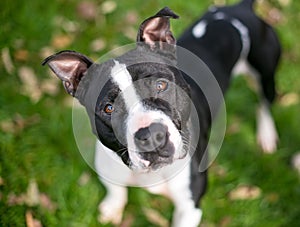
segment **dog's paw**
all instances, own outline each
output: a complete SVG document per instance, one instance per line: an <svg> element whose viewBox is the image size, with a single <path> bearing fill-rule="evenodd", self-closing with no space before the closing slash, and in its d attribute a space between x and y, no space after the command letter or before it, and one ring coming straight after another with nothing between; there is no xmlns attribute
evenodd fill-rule
<svg viewBox="0 0 300 227"><path fill-rule="evenodd" d="M275 152L277 148L278 136L275 124L269 109L265 103L264 103L258 108L257 117L257 141L260 146L265 153L273 153Z"/></svg>
<svg viewBox="0 0 300 227"><path fill-rule="evenodd" d="M122 205L117 201L107 200L105 200L99 204L98 208L99 212L98 221L101 223L105 224L107 223L111 223L117 226L119 226L122 220L122 218L124 207L122 203Z"/></svg>
<svg viewBox="0 0 300 227"><path fill-rule="evenodd" d="M275 126L273 122L274 121L268 121L260 122L258 129L257 136L257 141L259 145L265 153L269 153L270 154L275 152L277 148L278 136Z"/></svg>
<svg viewBox="0 0 300 227"><path fill-rule="evenodd" d="M173 218L172 227L196 227L200 224L202 216L202 210L200 209L195 208L191 209L178 211L175 210L174 216Z"/></svg>

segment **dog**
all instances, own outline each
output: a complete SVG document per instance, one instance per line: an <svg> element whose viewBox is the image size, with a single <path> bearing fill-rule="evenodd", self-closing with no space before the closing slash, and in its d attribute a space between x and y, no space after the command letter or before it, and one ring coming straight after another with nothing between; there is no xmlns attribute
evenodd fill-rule
<svg viewBox="0 0 300 227"><path fill-rule="evenodd" d="M45 59L43 65L47 64L62 82L67 93L77 98L87 111L93 131L98 139L96 147L95 162L96 169L107 190L107 195L99 205L100 222L110 222L116 225L120 224L124 208L127 202L127 185L142 185L151 192L167 196L174 202L175 208L172 222L172 226L198 226L202 216L200 201L205 192L207 183L207 170L198 171L202 161L207 162L206 153L211 124L222 100L218 98L211 104L208 96L214 95L216 89L203 79L200 85L196 81L206 76L215 78L222 96L228 88L233 74L246 73L254 76L259 86L260 104L257 111L257 134L258 142L264 152L271 153L276 150L278 137L274 121L270 112L270 106L276 97L274 76L281 54L280 43L273 29L253 12L254 0L244 0L234 5L222 7L212 7L197 21L186 30L176 41L170 28L170 20L179 18L172 10L166 7L141 23L137 36L136 47L120 56L101 63L96 63L84 55L74 51L62 51ZM205 63L210 72L195 69L196 78L189 75L178 67L184 60L186 68L194 68L196 64L178 55L179 46L191 52ZM121 180L121 183L103 177L106 173ZM193 106L198 118L191 119ZM211 92L206 94L205 89Z"/></svg>

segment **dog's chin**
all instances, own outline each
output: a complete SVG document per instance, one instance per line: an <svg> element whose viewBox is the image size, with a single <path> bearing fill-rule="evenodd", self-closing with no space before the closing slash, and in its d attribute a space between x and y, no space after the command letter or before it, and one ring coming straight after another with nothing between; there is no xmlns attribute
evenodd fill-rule
<svg viewBox="0 0 300 227"><path fill-rule="evenodd" d="M180 156L175 158L174 156L166 158L164 158L160 157L155 160L150 162L150 161L144 159L140 159L140 160L137 164L133 164L132 161L130 166L129 164L129 167L132 171L140 173L145 173L156 172L162 169L171 165L178 160L184 159L187 155L188 152L185 152L180 155Z"/></svg>

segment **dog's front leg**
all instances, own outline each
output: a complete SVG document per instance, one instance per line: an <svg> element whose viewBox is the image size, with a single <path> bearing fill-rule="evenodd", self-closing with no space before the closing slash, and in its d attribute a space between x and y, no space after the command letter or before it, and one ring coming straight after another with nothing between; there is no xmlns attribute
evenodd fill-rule
<svg viewBox="0 0 300 227"><path fill-rule="evenodd" d="M189 187L190 185L190 166L188 165L174 178L168 182L168 186L170 193L171 200L174 202L175 208L174 215L173 213L172 227L196 227L200 225L202 214L202 210L195 206L195 202L193 201L191 191Z"/></svg>
<svg viewBox="0 0 300 227"><path fill-rule="evenodd" d="M115 225L119 225L121 223L122 219L123 211L128 200L127 195L127 188L121 186L115 185L105 181L102 181L107 190L107 194L104 199L99 205L98 210L99 208L99 215L98 220L102 223L111 223Z"/></svg>

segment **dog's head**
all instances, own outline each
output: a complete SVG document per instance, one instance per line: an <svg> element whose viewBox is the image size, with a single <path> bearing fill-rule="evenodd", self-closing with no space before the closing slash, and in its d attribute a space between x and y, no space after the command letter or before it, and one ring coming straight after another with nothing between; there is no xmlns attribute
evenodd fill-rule
<svg viewBox="0 0 300 227"><path fill-rule="evenodd" d="M85 107L89 115L94 132L105 146L117 153L126 165L135 170L142 171L156 170L186 156L189 148L189 133L186 126L189 120L190 110L189 88L180 71L176 67L176 41L170 29L170 18L179 18L168 8L164 8L153 16L147 19L141 24L138 32L136 48L118 57L100 64L92 62L89 58L79 53L71 51L63 51L49 57L44 61L62 81L65 89L69 94L77 98Z"/></svg>

